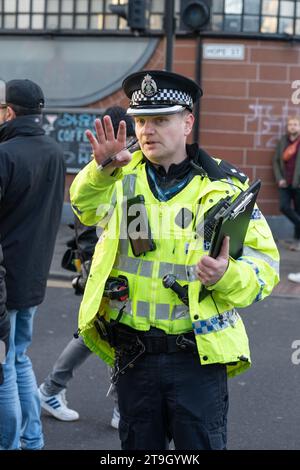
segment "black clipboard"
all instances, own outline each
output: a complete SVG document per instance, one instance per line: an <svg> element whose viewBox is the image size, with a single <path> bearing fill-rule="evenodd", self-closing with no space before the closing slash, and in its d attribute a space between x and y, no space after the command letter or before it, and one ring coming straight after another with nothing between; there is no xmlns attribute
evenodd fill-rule
<svg viewBox="0 0 300 470"><path fill-rule="evenodd" d="M214 229L209 252L209 256L216 258L219 254L224 237L229 235L230 239L230 246L229 253L232 258L236 259L242 254L244 241L255 203L261 186L261 181L257 180L248 188L239 194L236 198L223 213L219 219Z"/></svg>
<svg viewBox="0 0 300 470"><path fill-rule="evenodd" d="M261 180L257 180L248 188L239 194L235 200L223 211L214 228L209 252L209 256L216 258L220 252L221 246L225 236L229 236L230 240L229 253L232 258L237 259L242 255L244 242L246 234L261 184ZM203 300L210 292L203 285L199 294L199 301Z"/></svg>

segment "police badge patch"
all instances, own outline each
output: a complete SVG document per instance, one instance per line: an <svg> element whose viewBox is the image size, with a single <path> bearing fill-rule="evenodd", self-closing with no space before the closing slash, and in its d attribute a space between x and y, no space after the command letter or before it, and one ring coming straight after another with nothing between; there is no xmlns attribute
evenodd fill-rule
<svg viewBox="0 0 300 470"><path fill-rule="evenodd" d="M158 90L157 85L153 78L152 79L151 75L147 74L144 78L141 85L141 90L144 96L149 97L149 98L154 96L156 94Z"/></svg>

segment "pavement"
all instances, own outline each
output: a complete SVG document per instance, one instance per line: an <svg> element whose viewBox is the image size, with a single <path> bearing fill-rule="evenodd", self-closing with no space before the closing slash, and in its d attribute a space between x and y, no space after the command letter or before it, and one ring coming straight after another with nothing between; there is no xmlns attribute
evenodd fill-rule
<svg viewBox="0 0 300 470"><path fill-rule="evenodd" d="M300 252L290 251L287 246L293 240L276 240L277 245L280 252L280 282L274 290L272 295L280 297L292 297L300 298L300 284L289 281L287 278L288 273L293 272L300 272ZM66 242L74 236L74 230L65 224L61 224L59 230L57 237L54 254L50 270L50 278L68 281L72 280L75 274L61 267L61 260L67 248Z"/></svg>

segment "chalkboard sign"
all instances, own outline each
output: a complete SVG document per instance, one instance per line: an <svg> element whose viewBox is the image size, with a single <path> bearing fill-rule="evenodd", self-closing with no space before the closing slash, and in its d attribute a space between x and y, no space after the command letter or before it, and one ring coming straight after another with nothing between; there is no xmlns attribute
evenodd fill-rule
<svg viewBox="0 0 300 470"><path fill-rule="evenodd" d="M85 134L86 129L94 130L94 123L95 119L101 117L103 111L98 109L48 109L43 112L43 127L47 134L56 140L57 143L61 145L64 151L65 160L68 173L78 173L91 159L92 148Z"/></svg>

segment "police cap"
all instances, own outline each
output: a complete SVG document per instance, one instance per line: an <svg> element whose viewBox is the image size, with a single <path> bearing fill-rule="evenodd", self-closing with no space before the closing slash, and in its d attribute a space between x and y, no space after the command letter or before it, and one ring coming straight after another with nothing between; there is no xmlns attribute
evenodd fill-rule
<svg viewBox="0 0 300 470"><path fill-rule="evenodd" d="M132 74L123 81L123 89L130 101L130 106L127 111L128 114L133 116L142 115L150 115L173 114L181 111L187 109L191 111L195 102L201 97L203 93L200 87L193 81L184 76L171 72L156 70L151 70L147 71L143 71Z"/></svg>

